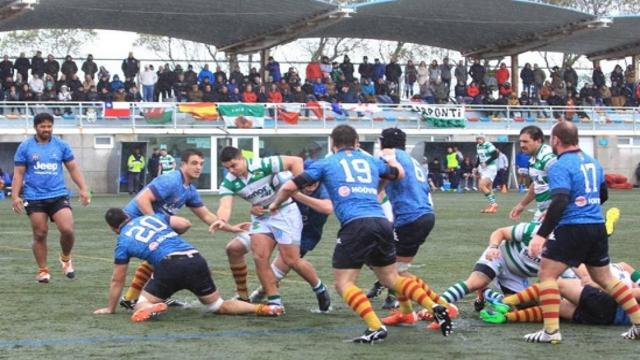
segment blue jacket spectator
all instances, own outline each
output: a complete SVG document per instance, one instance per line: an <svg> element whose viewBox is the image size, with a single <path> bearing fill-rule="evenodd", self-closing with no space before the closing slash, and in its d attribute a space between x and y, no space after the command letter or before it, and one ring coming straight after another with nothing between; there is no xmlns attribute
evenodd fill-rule
<svg viewBox="0 0 640 360"><path fill-rule="evenodd" d="M319 78L317 82L313 84L313 90L314 94L318 99L319 100L326 97L327 95L327 91L326 87L321 81Z"/></svg>
<svg viewBox="0 0 640 360"><path fill-rule="evenodd" d="M527 169L529 166L529 160L531 156L528 154L524 152L521 151L517 153L516 158L516 167L519 168L523 168Z"/></svg>
<svg viewBox="0 0 640 360"><path fill-rule="evenodd" d="M115 92L116 91L120 89L124 89L124 83L120 80L118 75L115 75L114 74L113 79L110 84L111 87L111 91Z"/></svg>
<svg viewBox="0 0 640 360"><path fill-rule="evenodd" d="M202 84L204 80L204 78L208 78L210 84L215 84L215 79L214 75L209 69L208 65L205 65L203 69L199 72L198 77L198 83Z"/></svg>
<svg viewBox="0 0 640 360"><path fill-rule="evenodd" d="M280 81L282 77L281 75L280 64L271 57L269 57L267 65L267 69L272 80L272 82L280 82Z"/></svg>
<svg viewBox="0 0 640 360"><path fill-rule="evenodd" d="M374 61L372 79L374 83L379 79L384 77L385 73L386 67L384 64L380 63L379 59L375 59Z"/></svg>
<svg viewBox="0 0 640 360"><path fill-rule="evenodd" d="M361 85L361 94L366 97L371 96L375 94L375 89L374 85L370 82L367 81Z"/></svg>

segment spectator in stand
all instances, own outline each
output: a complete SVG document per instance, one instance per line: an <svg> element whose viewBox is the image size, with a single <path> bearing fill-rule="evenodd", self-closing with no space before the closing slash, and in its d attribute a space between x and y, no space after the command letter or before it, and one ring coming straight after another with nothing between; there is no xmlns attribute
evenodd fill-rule
<svg viewBox="0 0 640 360"><path fill-rule="evenodd" d="M173 85L173 91L176 98L176 102L187 102L187 96L190 86L185 80L185 74L183 73L177 75L177 78Z"/></svg>
<svg viewBox="0 0 640 360"><path fill-rule="evenodd" d="M625 96L623 90L623 88L621 84L615 81L612 81L610 90L611 92L611 106L617 107L621 107L624 106L625 102Z"/></svg>
<svg viewBox="0 0 640 360"><path fill-rule="evenodd" d="M450 93L451 79L452 79L451 75L451 71L452 67L449 63L449 57L444 57L443 62L440 66L440 74L442 81L446 88L448 94Z"/></svg>
<svg viewBox="0 0 640 360"><path fill-rule="evenodd" d="M458 189L459 183L459 178L458 173L460 166L458 158L458 154L454 151L452 147L448 147L447 150L446 161L446 165L447 173L451 191L460 190Z"/></svg>
<svg viewBox="0 0 640 360"><path fill-rule="evenodd" d="M372 80L373 70L373 65L374 64L368 63L368 57L363 55L362 62L358 67L358 72L360 76L360 80L362 83L366 79Z"/></svg>
<svg viewBox="0 0 640 360"><path fill-rule="evenodd" d="M566 109L564 115L564 120L569 121L573 121L576 114L575 105L575 101L573 97L570 96L566 98L565 105Z"/></svg>
<svg viewBox="0 0 640 360"><path fill-rule="evenodd" d="M242 102L242 94L240 94L240 92L239 88L235 87L229 94L229 102Z"/></svg>
<svg viewBox="0 0 640 360"><path fill-rule="evenodd" d="M566 104L565 103L562 97L558 96L555 91L556 90L551 90L549 95L547 99L546 100L548 105L551 106L563 106ZM553 110L553 118L559 121L562 117L562 113L556 109Z"/></svg>
<svg viewBox="0 0 640 360"><path fill-rule="evenodd" d="M263 85L259 85L257 96L257 102L260 103L266 103L268 98L267 95L266 91L266 87Z"/></svg>
<svg viewBox="0 0 640 360"><path fill-rule="evenodd" d="M325 85L322 81L322 79L316 79L316 81L313 85L313 95L315 96L316 100L321 101L326 100L328 94L327 89Z"/></svg>
<svg viewBox="0 0 640 360"><path fill-rule="evenodd" d="M203 87L202 92L202 101L205 102L214 102L217 100L211 84L207 84Z"/></svg>
<svg viewBox="0 0 640 360"><path fill-rule="evenodd" d="M128 92L131 88L135 86L137 87L137 85L133 78L125 78L124 85L125 91L127 91Z"/></svg>
<svg viewBox="0 0 640 360"><path fill-rule="evenodd" d="M124 83L120 80L118 74L114 75L112 80L110 84L110 88L112 92L115 92L121 89L124 89Z"/></svg>
<svg viewBox="0 0 640 360"><path fill-rule="evenodd" d="M61 72L65 77L66 79L70 79L73 75L77 73L78 69L78 68L75 62L70 55L65 56L65 60L61 66Z"/></svg>
<svg viewBox="0 0 640 360"><path fill-rule="evenodd" d="M554 90L559 89L560 85L564 83L564 76L562 71L558 66L554 66L552 69L550 77L551 77L551 84Z"/></svg>
<svg viewBox="0 0 640 360"><path fill-rule="evenodd" d="M307 101L307 94L303 91L301 86L299 85L294 85L291 91L290 98L290 102L297 103L306 103Z"/></svg>
<svg viewBox="0 0 640 360"><path fill-rule="evenodd" d="M511 85L509 81L507 81L505 82L499 86L499 95L503 96L504 97L508 97L511 95L512 91Z"/></svg>
<svg viewBox="0 0 640 360"><path fill-rule="evenodd" d="M130 102L141 102L142 100L142 95L141 95L137 86L133 85L126 92L125 101Z"/></svg>
<svg viewBox="0 0 640 360"><path fill-rule="evenodd" d="M267 97L267 102L274 103L283 103L283 96L276 84L272 83L270 86L269 91Z"/></svg>
<svg viewBox="0 0 640 360"><path fill-rule="evenodd" d="M523 86L523 90L528 94L526 95L531 95L531 88L534 83L534 73L531 67L531 63L526 63L524 67L521 71L520 74L520 78L522 81Z"/></svg>
<svg viewBox="0 0 640 360"><path fill-rule="evenodd" d="M457 83L461 83L465 85L467 84L468 71L465 63L464 60L459 60L458 64L455 68L454 73Z"/></svg>
<svg viewBox="0 0 640 360"><path fill-rule="evenodd" d="M197 84L197 75L193 69L193 65L189 64L185 73L184 71L184 82L188 85L189 89L193 84Z"/></svg>
<svg viewBox="0 0 640 360"><path fill-rule="evenodd" d="M575 84L569 81L565 83L566 94L565 98L573 97L574 98L578 95Z"/></svg>
<svg viewBox="0 0 640 360"><path fill-rule="evenodd" d="M344 78L344 75L340 66L337 62L333 62L332 65L332 69L330 73L329 80L330 78L333 83L340 81L341 76L342 77Z"/></svg>
<svg viewBox="0 0 640 360"><path fill-rule="evenodd" d="M29 86L36 96L37 98L41 98L41 97L44 92L44 82L40 76L36 74L34 74L29 82Z"/></svg>
<svg viewBox="0 0 640 360"><path fill-rule="evenodd" d="M79 79L77 75L72 75L72 77L65 82L66 84L69 88L72 93L76 91L82 86L82 82Z"/></svg>
<svg viewBox="0 0 640 360"><path fill-rule="evenodd" d="M253 103L257 102L257 97L256 93L253 92L253 88L251 84L247 84L244 91L242 95L242 101L246 103Z"/></svg>
<svg viewBox="0 0 640 360"><path fill-rule="evenodd" d="M100 92L99 93L99 97L100 101L105 102L109 102L113 101L113 93L107 88L102 88Z"/></svg>
<svg viewBox="0 0 640 360"><path fill-rule="evenodd" d="M435 85L440 79L441 81L441 75L440 68L436 60L433 60L428 70L429 70L429 84L432 88L432 90L435 90Z"/></svg>
<svg viewBox="0 0 640 360"><path fill-rule="evenodd" d="M356 96L356 92L346 84L340 88L337 99L339 103L358 103L358 97Z"/></svg>
<svg viewBox="0 0 640 360"><path fill-rule="evenodd" d="M274 59L272 56L269 56L267 64L266 64L270 79L271 82L276 82L276 83L280 81L282 77L281 74L280 64L276 61Z"/></svg>
<svg viewBox="0 0 640 360"><path fill-rule="evenodd" d="M472 189L477 190L475 175L475 167L470 158L465 156L460 166L460 171L462 182L461 186L465 191L469 191Z"/></svg>
<svg viewBox="0 0 640 360"><path fill-rule="evenodd" d="M82 102L87 101L87 94L84 87L82 86L80 86L76 91L72 92L72 101L77 102ZM86 111L85 109L85 113L86 115Z"/></svg>
<svg viewBox="0 0 640 360"><path fill-rule="evenodd" d="M4 82L5 79L9 78L13 78L13 64L9 59L8 55L5 54L3 57L3 61L1 62L0 63L0 79Z"/></svg>
<svg viewBox="0 0 640 360"><path fill-rule="evenodd" d="M111 85L109 79L109 75L107 74L103 74L100 78L97 85L97 91L100 93L102 93L102 89L106 88L108 92L111 92Z"/></svg>
<svg viewBox="0 0 640 360"><path fill-rule="evenodd" d="M222 70L221 66L217 65L216 68L216 73L215 71L214 76L215 82L214 80L214 85L222 85L226 84L228 80L227 77L226 73Z"/></svg>
<svg viewBox="0 0 640 360"><path fill-rule="evenodd" d="M428 178L433 189L439 189L444 192L443 181L443 177L442 173L443 171L442 166L438 158L434 158L429 164L428 167L429 171L428 172Z"/></svg>
<svg viewBox="0 0 640 360"><path fill-rule="evenodd" d="M240 86L244 80L244 76L240 69L238 65L234 65L232 70L229 76L229 81L235 80L235 84L236 86Z"/></svg>
<svg viewBox="0 0 640 360"><path fill-rule="evenodd" d="M71 101L72 98L70 90L67 85L62 85L60 89L60 91L58 95L58 101Z"/></svg>
<svg viewBox="0 0 640 360"><path fill-rule="evenodd" d="M92 86L86 93L86 101L95 102L100 101L100 95L97 90L97 88L96 86ZM46 96L46 91L45 94Z"/></svg>
<svg viewBox="0 0 640 360"><path fill-rule="evenodd" d="M297 69L294 67L290 67L288 72L285 74L285 78L287 82L291 87L295 87L296 86L301 85L302 82Z"/></svg>
<svg viewBox="0 0 640 360"><path fill-rule="evenodd" d="M91 78L91 79L95 79L95 75L98 71L98 67L96 63L93 61L93 57L92 54L88 54L87 58L83 63L81 69L85 75L85 78L88 74Z"/></svg>
<svg viewBox="0 0 640 360"><path fill-rule="evenodd" d="M203 98L203 93L202 91L197 84L193 84L192 86L191 84L191 90L188 92L187 97L188 102L202 102Z"/></svg>
<svg viewBox="0 0 640 360"><path fill-rule="evenodd" d="M322 82L323 77L323 73L321 69L320 65L317 61L311 60L313 61L310 61L306 68L306 80L310 82L311 83L316 83L319 78Z"/></svg>
<svg viewBox="0 0 640 360"><path fill-rule="evenodd" d="M31 66L30 63L29 59L26 57L24 52L21 52L19 58L16 59L14 63L14 68L18 74L20 74L22 78L22 81L26 82L28 79L28 72Z"/></svg>
<svg viewBox="0 0 640 360"><path fill-rule="evenodd" d="M636 84L635 92L635 96L636 102L640 104L640 84L639 82L637 86Z"/></svg>
<svg viewBox="0 0 640 360"><path fill-rule="evenodd" d="M433 91L436 101L436 103L441 104L445 104L449 102L449 92L445 84L441 79L437 79L436 82L433 87Z"/></svg>
<svg viewBox="0 0 640 360"><path fill-rule="evenodd" d="M471 66L469 70L469 74L474 82L479 86L484 82L484 78L486 73L486 71L485 67L480 64L480 60L478 59L474 59L473 65Z"/></svg>
<svg viewBox="0 0 640 360"><path fill-rule="evenodd" d="M507 157L503 152L498 149L499 155L497 161L497 172L495 180L493 184L494 188L503 192L507 192L508 177L509 161Z"/></svg>
<svg viewBox="0 0 640 360"><path fill-rule="evenodd" d="M496 76L497 84L499 89L501 88L509 81L510 77L510 73L505 63L501 63L499 68L496 72L495 78Z"/></svg>
<svg viewBox="0 0 640 360"><path fill-rule="evenodd" d="M602 70L601 69L600 65L596 65L593 70L592 77L593 83L596 89L599 89L606 84L606 82L604 74Z"/></svg>
<svg viewBox="0 0 640 360"><path fill-rule="evenodd" d="M35 97L35 96L29 85L30 84L25 83L21 85L21 89L19 93L19 100L25 102L34 101Z"/></svg>
<svg viewBox="0 0 640 360"><path fill-rule="evenodd" d="M375 85L375 93L377 101L377 102L385 104L392 104L394 100L390 97L389 92L389 88L387 84L384 79L380 78L376 84Z"/></svg>
<svg viewBox="0 0 640 360"><path fill-rule="evenodd" d="M417 81L421 97L425 97L423 96L427 91L427 89L429 85L429 70L427 65L426 62L422 61L419 64L417 71Z"/></svg>
<svg viewBox="0 0 640 360"><path fill-rule="evenodd" d="M209 78L209 83L213 84L215 82L215 78L213 74L209 69L209 65L207 64L206 63L199 73L197 79L199 84L203 84L205 78Z"/></svg>
<svg viewBox="0 0 640 360"><path fill-rule="evenodd" d="M401 75L402 75L402 70L400 66L397 62L397 57L393 56L390 61L390 62L385 68L385 75L387 82L391 82L395 84L399 84Z"/></svg>
<svg viewBox="0 0 640 360"><path fill-rule="evenodd" d="M594 106L595 104L595 99L597 96L591 84L591 83L586 82L588 83L585 83L582 89L580 90L579 95L582 100L582 105L585 106Z"/></svg>
<svg viewBox="0 0 640 360"><path fill-rule="evenodd" d="M327 79L331 77L331 73L334 67L334 64L338 64L339 63L335 62L332 63L328 57L326 56L322 56L320 62L319 66L322 74L322 79Z"/></svg>
<svg viewBox="0 0 640 360"><path fill-rule="evenodd" d="M372 78L372 83L377 84L379 79L383 78L385 76L385 72L386 68L384 64L382 64L378 58L374 59Z"/></svg>
<svg viewBox="0 0 640 360"><path fill-rule="evenodd" d="M344 55L343 60L344 61L340 64L340 68L345 76L345 77L348 82L352 82L354 78L353 75L354 71L354 67L352 63L351 64L350 59L348 55Z"/></svg>
<svg viewBox="0 0 640 360"><path fill-rule="evenodd" d="M369 79L365 78L360 88L360 95L362 99L363 102L368 103L374 103L376 102L375 93L375 88L374 86Z"/></svg>
<svg viewBox="0 0 640 360"><path fill-rule="evenodd" d="M554 87L554 90L557 96L558 96L564 100L566 100L567 96L567 90L565 86L564 82L560 82L557 86L558 87Z"/></svg>
<svg viewBox="0 0 640 360"><path fill-rule="evenodd" d="M174 81L172 72L170 69L168 64L163 65L159 66L159 69L157 73L158 77L155 90L158 95L156 100L160 100L160 96L163 102L172 97L172 86Z"/></svg>
<svg viewBox="0 0 640 360"><path fill-rule="evenodd" d="M539 93L542 100L547 101L553 90L552 86L550 81L546 80L548 81L545 81Z"/></svg>
<svg viewBox="0 0 640 360"><path fill-rule="evenodd" d="M154 70L153 65L146 65L143 71L140 75L140 82L142 86L143 94L143 100L146 102L153 102L154 98L154 91L156 83L158 79L157 75Z"/></svg>
<svg viewBox="0 0 640 360"><path fill-rule="evenodd" d="M154 179L158 176L158 170L160 165L159 160L160 156L158 147L154 147L152 151L152 155L149 158L147 164L147 176L146 183L148 184Z"/></svg>
<svg viewBox="0 0 640 360"><path fill-rule="evenodd" d="M604 106L612 106L612 93L607 85L602 85L599 90L600 94L600 99L602 99L602 102Z"/></svg>
<svg viewBox="0 0 640 360"><path fill-rule="evenodd" d="M31 74L34 75L38 75L39 78L42 79L44 75L45 71L44 60L42 56L42 51L38 50L31 60Z"/></svg>
<svg viewBox="0 0 640 360"><path fill-rule="evenodd" d="M624 83L624 76L622 67L618 64L614 67L614 69L610 75L611 85L612 89L614 87L613 83L615 83L617 87Z"/></svg>
<svg viewBox="0 0 640 360"><path fill-rule="evenodd" d="M216 102L224 103L229 102L229 91L227 85L222 85L224 86L219 87L217 92L216 90L216 94L215 101Z"/></svg>
<svg viewBox="0 0 640 360"><path fill-rule="evenodd" d="M473 99L473 104L480 104L482 103L482 99L480 89L477 82L474 81L473 80L467 88L467 96Z"/></svg>
<svg viewBox="0 0 640 360"><path fill-rule="evenodd" d="M47 60L45 64L45 73L50 76L51 76L55 82L58 78L58 74L60 70L60 65L56 59L54 58L52 54L47 55Z"/></svg>
<svg viewBox="0 0 640 360"><path fill-rule="evenodd" d="M138 60L134 57L133 52L129 52L128 57L122 61L121 69L126 79L127 78L135 78L140 71L140 65Z"/></svg>
<svg viewBox="0 0 640 360"><path fill-rule="evenodd" d="M261 81L261 77L259 72L258 71L255 67L252 67L248 75L248 83L249 81L252 85L256 86L260 85Z"/></svg>
<svg viewBox="0 0 640 360"><path fill-rule="evenodd" d="M535 87L535 93L539 93L543 86L547 76L545 71L538 66L538 64L534 64L533 69L533 83Z"/></svg>
<svg viewBox="0 0 640 360"><path fill-rule="evenodd" d="M404 73L405 93L405 97L408 98L412 97L414 93L414 85L417 80L417 69L413 63L412 60L408 60L405 69Z"/></svg>
<svg viewBox="0 0 640 360"><path fill-rule="evenodd" d="M525 91L522 91L520 97L518 100L519 105L524 106L529 106L533 105L531 99L530 95Z"/></svg>
<svg viewBox="0 0 640 360"><path fill-rule="evenodd" d="M520 106L520 100L518 97L516 92L512 91L509 95L507 102L507 105L510 106ZM526 91L525 94L526 96Z"/></svg>
<svg viewBox="0 0 640 360"><path fill-rule="evenodd" d="M577 85L578 81L578 77L577 73L573 67L569 64L565 67L564 71L563 76L565 83L566 84L570 83L574 85L574 86Z"/></svg>
<svg viewBox="0 0 640 360"><path fill-rule="evenodd" d="M113 102L122 102L126 101L126 95L124 87L122 87L112 93L113 95Z"/></svg>
<svg viewBox="0 0 640 360"><path fill-rule="evenodd" d="M462 82L460 81L459 80L454 88L454 95L457 102L461 104L471 103L473 99L467 96L467 89L466 85Z"/></svg>
<svg viewBox="0 0 640 360"><path fill-rule="evenodd" d="M636 73L635 75L635 70L632 64L629 64L626 69L624 75L625 83L625 87L629 89L632 92L636 91L635 90L635 79Z"/></svg>
<svg viewBox="0 0 640 360"><path fill-rule="evenodd" d="M86 74L84 80L84 81L82 84L85 89L90 89L90 87L95 85L96 84L90 74Z"/></svg>

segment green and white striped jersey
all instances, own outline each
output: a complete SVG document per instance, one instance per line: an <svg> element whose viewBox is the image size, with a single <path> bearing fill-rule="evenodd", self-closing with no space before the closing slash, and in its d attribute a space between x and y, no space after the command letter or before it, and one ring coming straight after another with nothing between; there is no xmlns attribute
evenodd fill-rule
<svg viewBox="0 0 640 360"><path fill-rule="evenodd" d="M158 160L160 165L161 170L161 174L166 174L171 172L174 171L175 160L173 156L172 156L168 154L165 156L160 156Z"/></svg>
<svg viewBox="0 0 640 360"><path fill-rule="evenodd" d="M525 277L536 277L538 273L540 259L529 257L527 246L539 229L540 223L534 222L530 223L520 223L514 226L511 233L512 239L504 242L500 245L500 249L507 265L510 271L517 275Z"/></svg>
<svg viewBox="0 0 640 360"><path fill-rule="evenodd" d="M489 162L489 160L493 154L497 152L496 148L491 142L485 141L484 143L476 145L477 154L481 163L486 163L487 166L496 167L497 165L497 158Z"/></svg>
<svg viewBox="0 0 640 360"><path fill-rule="evenodd" d="M552 164L556 162L556 157L550 145L542 144L537 151L536 154L531 157L529 161L529 174L534 186L535 199L538 204L538 208L541 210L547 210L551 197L548 182L548 170ZM545 203L544 209L540 209L541 203Z"/></svg>
<svg viewBox="0 0 640 360"><path fill-rule="evenodd" d="M246 178L238 177L229 173L226 175L219 189L220 196L236 195L247 201L253 205L267 206L272 203L275 198L277 191L273 183L273 179L275 175L284 170L281 156L273 156L265 158L256 158L248 162L248 173Z"/></svg>

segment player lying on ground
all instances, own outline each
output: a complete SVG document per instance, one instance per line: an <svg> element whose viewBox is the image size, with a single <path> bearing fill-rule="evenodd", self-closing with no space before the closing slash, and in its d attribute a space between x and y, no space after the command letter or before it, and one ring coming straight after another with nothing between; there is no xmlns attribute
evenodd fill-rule
<svg viewBox="0 0 640 360"><path fill-rule="evenodd" d="M559 318L577 323L596 325L632 325L629 317L614 299L591 280L583 266L583 277L579 279L558 279L559 290L562 297ZM539 306L540 294L538 283L523 291L506 297L500 302L497 298L489 308L481 311L480 316L486 322L498 324L509 322L543 322L542 308ZM637 287L640 280L640 272L636 271L624 262L611 265L613 276L623 281L629 286L633 287L632 292L635 299L640 299L640 291ZM516 306L520 307L519 310L511 311ZM528 307L522 308L523 304Z"/></svg>
<svg viewBox="0 0 640 360"><path fill-rule="evenodd" d="M284 312L284 308L276 305L257 305L235 300L223 300L220 295L213 280L207 263L194 246L186 242L173 228L183 229L189 221L180 217L161 214L147 215L131 219L120 208L110 208L104 216L112 231L118 234L116 242L114 265L107 307L96 310L94 314L110 314L115 312L124 285L129 259L135 257L145 260L155 267L154 275L145 286L135 306L131 321L145 321L156 314L166 311L168 305L163 302L176 292L185 289L191 291L209 311L218 314L247 314L254 313L258 315L277 316Z"/></svg>
<svg viewBox="0 0 640 360"><path fill-rule="evenodd" d="M417 302L422 306L432 310L436 319L441 322L443 335L448 336L453 328L446 308L433 302L424 290L414 279L399 276L396 267L396 257L392 224L385 217L377 198L379 179L383 177L391 181L404 178L404 169L395 159L389 159L389 163L363 154L356 150L358 135L354 128L347 125L340 125L333 129L331 136L332 147L334 154L325 159L314 162L305 172L284 184L269 207L270 212L276 212L297 191L312 183L319 182L326 186L332 201L336 215L341 225L332 260L335 279L335 287L344 300L367 324L367 328L362 336L352 339L358 343L370 343L387 338L387 330L373 310L370 302L364 293L355 283L363 265L369 265L383 285Z"/></svg>

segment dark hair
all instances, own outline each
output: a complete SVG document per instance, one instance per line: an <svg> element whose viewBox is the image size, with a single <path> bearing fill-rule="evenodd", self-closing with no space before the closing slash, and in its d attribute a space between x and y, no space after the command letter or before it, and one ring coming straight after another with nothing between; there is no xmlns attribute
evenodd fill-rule
<svg viewBox="0 0 640 360"><path fill-rule="evenodd" d="M192 149L187 149L182 152L181 157L181 161L185 163L187 163L188 162L190 157L194 155L204 159L204 153L199 150L191 148Z"/></svg>
<svg viewBox="0 0 640 360"><path fill-rule="evenodd" d="M542 129L536 126L532 125L521 128L520 135L527 133L532 139L532 140L536 141L541 140L539 141L544 142L544 137Z"/></svg>
<svg viewBox="0 0 640 360"><path fill-rule="evenodd" d="M122 209L118 208L109 208L105 214L105 221L113 228L117 229L126 221L128 217Z"/></svg>
<svg viewBox="0 0 640 360"><path fill-rule="evenodd" d="M578 145L579 138L578 137L578 130L576 126L572 123L568 121L561 121L556 124L552 129L551 136L556 136L564 146L573 146Z"/></svg>
<svg viewBox="0 0 640 360"><path fill-rule="evenodd" d="M224 147L220 153L219 158L220 162L227 162L241 157L242 153L239 149L234 147L228 146L229 147Z"/></svg>
<svg viewBox="0 0 640 360"><path fill-rule="evenodd" d="M382 131L380 138L381 149L392 148L398 148L404 150L406 146L406 134L401 129L395 128L387 128Z"/></svg>
<svg viewBox="0 0 640 360"><path fill-rule="evenodd" d="M34 127L38 126L40 124L45 121L49 121L54 124L54 119L52 115L48 113L44 112L41 113L39 113L34 116L33 123Z"/></svg>
<svg viewBox="0 0 640 360"><path fill-rule="evenodd" d="M331 134L331 137L333 141L333 146L340 148L341 147L353 147L358 139L358 135L355 129L348 125L339 125L334 128Z"/></svg>

